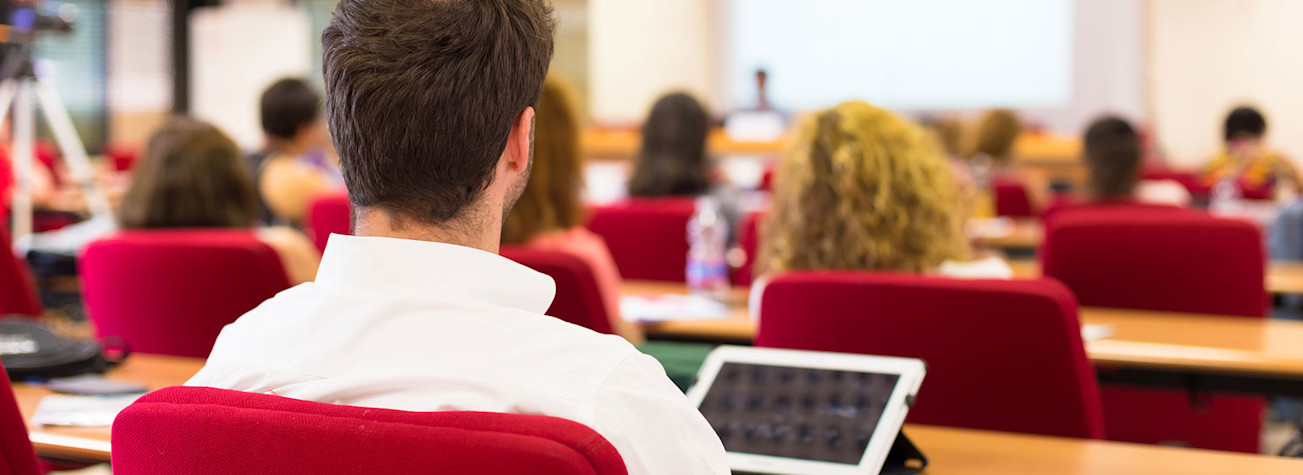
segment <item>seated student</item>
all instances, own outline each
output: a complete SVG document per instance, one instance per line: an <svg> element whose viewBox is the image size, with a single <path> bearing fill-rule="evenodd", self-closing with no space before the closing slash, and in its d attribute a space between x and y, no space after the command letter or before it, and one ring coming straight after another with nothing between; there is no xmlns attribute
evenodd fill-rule
<svg viewBox="0 0 1303 475"><path fill-rule="evenodd" d="M1168 181L1140 181L1143 156L1140 138L1134 128L1125 119L1109 116L1095 120L1088 128L1084 136L1084 159L1089 171L1089 193L1081 201L1093 204L1147 204L1181 206L1188 205L1191 199L1189 192L1181 185Z"/></svg>
<svg viewBox="0 0 1303 475"><path fill-rule="evenodd" d="M131 184L123 197L119 210L120 225L127 229L176 228L250 228L257 224L257 199L250 176L235 142L212 125L194 119L178 117L170 119L150 138L145 151L134 168ZM315 247L298 231L287 228L265 228L258 231L259 238L278 252L291 283L309 282L315 277L320 258Z"/></svg>
<svg viewBox="0 0 1303 475"><path fill-rule="evenodd" d="M1043 209L1048 204L1050 187L1048 178L1041 174L1018 169L1012 166L1013 150L1015 142L1022 132L1022 123L1014 112L1002 109L989 110L981 116L976 123L974 148L968 159L976 177L979 186L990 186L993 182L1004 181L1021 183L1027 192L1033 211Z"/></svg>
<svg viewBox="0 0 1303 475"><path fill-rule="evenodd" d="M706 111L696 99L685 93L674 93L662 97L655 103L642 128L642 141L628 185L628 195L636 197L697 196L713 196L730 225L730 235L735 236L741 213L735 193L709 160L706 148L710 124Z"/></svg>
<svg viewBox="0 0 1303 475"><path fill-rule="evenodd" d="M354 209L355 236L332 235L316 281L284 291L223 329L204 368L186 384L248 391L323 402L414 411L461 410L537 414L569 419L592 427L616 447L631 474L729 473L725 451L709 424L666 375L660 364L618 336L599 334L545 315L555 293L549 277L498 256L503 219L523 192L529 175L535 110L553 50L553 20L546 0L341 0L322 36L327 113Z"/></svg>
<svg viewBox="0 0 1303 475"><path fill-rule="evenodd" d="M342 190L342 181L335 158L329 156L329 139L321 114L321 98L305 81L298 79L282 79L270 86L261 96L261 124L266 136L265 150L252 157L257 188L266 208L264 219L297 226L302 223L311 201L318 196Z"/></svg>
<svg viewBox="0 0 1303 475"><path fill-rule="evenodd" d="M969 258L970 245L964 232L965 220L951 167L933 138L925 130L885 110L856 100L816 113L799 125L791 151L782 157L777 170L772 208L762 232L757 274L797 270L866 270L912 273L927 273L942 270L962 276L1008 277L1012 274L1002 261L981 261L978 267L954 265Z"/></svg>
<svg viewBox="0 0 1303 475"><path fill-rule="evenodd" d="M1225 120L1224 133L1225 148L1222 153L1213 158L1206 170L1205 179L1207 184L1212 185L1228 180L1239 188L1244 197L1259 198L1271 198L1279 185L1285 185L1296 191L1300 188L1299 175L1291 163L1264 143L1267 124L1262 114L1254 108L1241 106L1231 111Z"/></svg>
<svg viewBox="0 0 1303 475"><path fill-rule="evenodd" d="M534 149L535 157L533 168L524 191L503 224L502 244L520 245L571 254L585 261L593 271L601 288L602 298L614 329L631 342L640 343L643 339L641 328L620 318L621 276L603 238L584 228L584 207L580 196L583 184L583 165L579 150L579 130L578 117L570 87L558 78L550 77L544 83L536 112Z"/></svg>

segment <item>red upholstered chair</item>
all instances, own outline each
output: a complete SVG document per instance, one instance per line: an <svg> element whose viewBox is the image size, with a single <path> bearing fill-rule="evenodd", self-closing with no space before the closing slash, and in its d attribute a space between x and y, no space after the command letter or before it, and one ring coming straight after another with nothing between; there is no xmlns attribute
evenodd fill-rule
<svg viewBox="0 0 1303 475"><path fill-rule="evenodd" d="M1142 172L1141 179L1154 181L1169 180L1174 181L1182 185L1191 195L1195 200L1205 200L1209 198L1211 187L1196 173L1154 168L1155 169L1147 169Z"/></svg>
<svg viewBox="0 0 1303 475"><path fill-rule="evenodd" d="M1265 252L1260 231L1253 225L1242 221L1218 218L1202 213L1162 207L1116 207L1063 210L1046 222L1046 237L1040 255L1044 274L1058 279L1071 288L1082 305L1261 317L1265 315L1268 300L1264 285Z"/></svg>
<svg viewBox="0 0 1303 475"><path fill-rule="evenodd" d="M7 230L4 226L0 226L0 259L0 315L15 314L38 316L42 314L42 307L32 284L32 276L25 260L13 254L10 237Z"/></svg>
<svg viewBox="0 0 1303 475"><path fill-rule="evenodd" d="M0 473L15 475L37 475L45 472L39 464L30 441L26 425L17 403L17 401L4 368L0 365Z"/></svg>
<svg viewBox="0 0 1303 475"><path fill-rule="evenodd" d="M169 473L208 474L245 473L322 474L350 473L565 474L620 475L628 473L616 449L594 430L572 421L547 416L472 412L412 412L336 405L212 388L174 387L148 394L119 414L112 427L112 465L115 473Z"/></svg>
<svg viewBox="0 0 1303 475"><path fill-rule="evenodd" d="M695 197L675 197L671 198L636 198L617 203L593 208L587 227L605 240L621 274L625 279L684 282L689 247L687 237L687 225L695 209Z"/></svg>
<svg viewBox="0 0 1303 475"><path fill-rule="evenodd" d="M1024 185L1018 182L998 179L993 181L992 186L994 198L996 216L1021 217L1033 217L1037 216L1032 204L1030 196Z"/></svg>
<svg viewBox="0 0 1303 475"><path fill-rule="evenodd" d="M1003 281L954 279L916 275L834 272L780 274L765 286L761 298L756 346L920 358L928 363L928 374L906 422L1082 438L1103 438L1104 430L1095 372L1084 351L1075 299L1063 285L1048 279Z"/></svg>
<svg viewBox="0 0 1303 475"><path fill-rule="evenodd" d="M90 243L80 261L84 298L99 337L116 336L123 338L133 351L205 358L223 327L290 285L277 253L259 240L252 230L228 229L192 230L145 230L124 232Z"/></svg>
<svg viewBox="0 0 1303 475"><path fill-rule="evenodd" d="M760 223L766 213L754 212L746 215L742 220L737 236L738 243L746 257L745 262L740 266L732 270L730 280L733 286L751 286L753 279L753 268L758 256L759 244Z"/></svg>
<svg viewBox="0 0 1303 475"><path fill-rule="evenodd" d="M305 224L310 231L310 235L319 250L324 252L330 234L351 234L351 217L350 204L347 194L340 193L321 196L314 199L310 205Z"/></svg>
<svg viewBox="0 0 1303 475"><path fill-rule="evenodd" d="M611 321L604 304L598 282L590 266L578 257L560 252L535 250L522 247L503 247L500 252L501 255L553 278L556 284L556 295L547 314L601 333L614 334Z"/></svg>
<svg viewBox="0 0 1303 475"><path fill-rule="evenodd" d="M122 172L131 171L140 154L139 147L121 143L116 143L108 145L103 152L115 171Z"/></svg>
<svg viewBox="0 0 1303 475"><path fill-rule="evenodd" d="M1252 224L1181 210L1115 208L1070 210L1059 213L1047 222L1046 238L1041 257L1044 275L1059 279L1072 289L1082 305L1230 315L1260 318L1266 315L1268 298L1264 288L1264 253L1261 232ZM1264 402L1261 398L1218 394L1206 397L1197 406L1191 405L1189 391L1111 386L1102 389L1109 439L1145 443L1179 443L1199 448L1258 452Z"/></svg>

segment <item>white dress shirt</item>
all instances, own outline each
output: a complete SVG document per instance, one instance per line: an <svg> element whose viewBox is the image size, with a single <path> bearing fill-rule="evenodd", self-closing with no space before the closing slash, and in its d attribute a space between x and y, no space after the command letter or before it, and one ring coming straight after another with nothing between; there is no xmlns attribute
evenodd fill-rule
<svg viewBox="0 0 1303 475"><path fill-rule="evenodd" d="M187 385L226 388L338 404L416 411L460 410L549 415L580 422L596 430L617 448L631 474L728 474L726 453L710 425L668 378L658 361L641 353L620 337L600 334L544 315L556 291L553 279L497 255L463 246L401 239L331 235L316 280L282 292L227 326L219 337L206 365Z"/></svg>

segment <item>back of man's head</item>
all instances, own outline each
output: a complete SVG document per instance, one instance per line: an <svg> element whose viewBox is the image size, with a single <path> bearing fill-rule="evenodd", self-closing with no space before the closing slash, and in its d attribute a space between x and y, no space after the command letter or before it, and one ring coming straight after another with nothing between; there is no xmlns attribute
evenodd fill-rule
<svg viewBox="0 0 1303 475"><path fill-rule="evenodd" d="M553 23L550 6L543 0L341 0L322 36L327 117L351 200L357 208L374 207L384 211L395 225L409 222L435 226L458 218L478 201L492 180L515 119L528 107L536 105L553 51Z"/></svg>
<svg viewBox="0 0 1303 475"><path fill-rule="evenodd" d="M306 126L310 125L320 117L322 97L306 82L295 78L285 78L274 83L265 90L260 101L261 127L269 137L285 140L293 140Z"/></svg>

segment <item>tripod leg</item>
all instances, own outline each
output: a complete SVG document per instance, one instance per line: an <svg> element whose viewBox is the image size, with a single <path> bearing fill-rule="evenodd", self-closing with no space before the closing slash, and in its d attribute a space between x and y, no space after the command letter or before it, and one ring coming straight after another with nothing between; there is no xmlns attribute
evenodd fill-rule
<svg viewBox="0 0 1303 475"><path fill-rule="evenodd" d="M13 103L16 92L17 81L11 79L0 82L0 112L7 116L10 107Z"/></svg>
<svg viewBox="0 0 1303 475"><path fill-rule="evenodd" d="M40 104L65 160L81 189L93 218L112 219L112 211L106 196L95 180L95 173L83 144L68 113L56 91L52 86L39 80L33 82L37 100Z"/></svg>
<svg viewBox="0 0 1303 475"><path fill-rule="evenodd" d="M26 241L26 237L31 235L33 214L32 195L32 177L35 158L34 151L34 108L31 83L23 81L18 83L13 99L14 139L12 160L15 180L15 184L12 202L13 236L15 246Z"/></svg>

